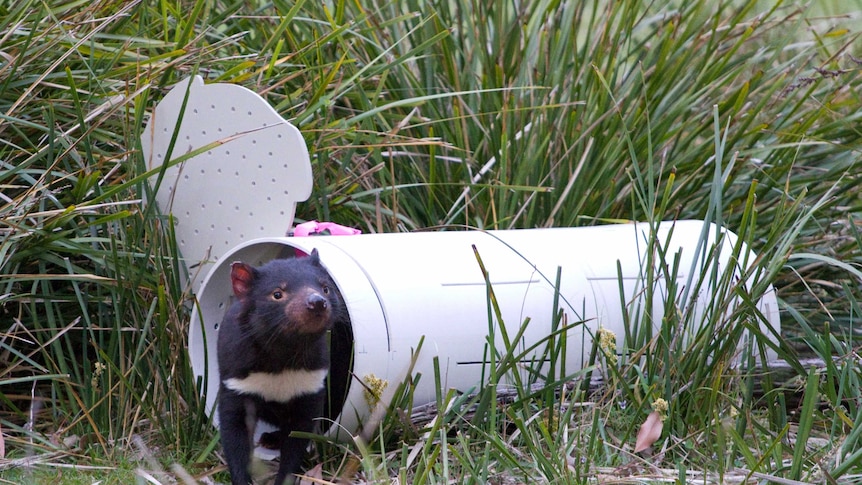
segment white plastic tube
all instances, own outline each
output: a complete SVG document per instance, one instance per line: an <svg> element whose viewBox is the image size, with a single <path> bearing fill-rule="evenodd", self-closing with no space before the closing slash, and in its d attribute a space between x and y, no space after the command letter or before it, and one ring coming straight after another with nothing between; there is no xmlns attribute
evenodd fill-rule
<svg viewBox="0 0 862 485"><path fill-rule="evenodd" d="M623 301L631 308L644 308L643 291L649 226L642 224L622 224L594 227L496 231L439 232L297 238L279 237L256 239L237 246L218 261L204 281L199 296L199 309L193 315L189 346L196 375L208 377L206 396L208 409L212 409L219 386L215 347L219 324L231 300L230 263L238 259L254 265L318 248L322 261L341 292L349 313L354 338L353 375L359 379L371 376L388 381L390 391L404 379L413 351L423 337L424 343L414 371L423 375L414 396L416 406L435 399L433 358L438 357L443 387L466 391L479 384L489 332L489 314L486 282L477 261L477 252L486 267L506 327L513 335L527 318L531 319L520 345L526 348L551 334L556 272L561 267L560 303L569 324L584 321L569 331L566 370L579 370L588 357L594 333L600 326L614 332L621 346L624 334ZM674 297L682 307L693 302L696 314L703 314L711 303L708 289L692 290L700 275L718 261L717 271L741 274L732 250L738 239L734 234L698 220L660 224L657 237L667 254L666 265L678 258L677 292ZM352 383L339 423L345 430L355 431L370 411L363 395L363 386ZM776 296L769 290L758 303L766 321L761 325L777 333L780 328ZM658 288L653 317L656 327L661 323L663 294L669 286L663 281ZM705 257L719 234L722 242L714 259ZM742 248L740 260L754 261L754 256Z"/></svg>

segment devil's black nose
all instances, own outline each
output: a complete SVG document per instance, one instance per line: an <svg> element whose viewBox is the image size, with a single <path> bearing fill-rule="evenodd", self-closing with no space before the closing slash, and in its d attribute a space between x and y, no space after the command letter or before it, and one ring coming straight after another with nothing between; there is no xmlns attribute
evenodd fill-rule
<svg viewBox="0 0 862 485"><path fill-rule="evenodd" d="M321 295L317 293L312 293L314 294L309 295L306 301L307 307L310 310L316 312L321 312L327 308L327 300Z"/></svg>

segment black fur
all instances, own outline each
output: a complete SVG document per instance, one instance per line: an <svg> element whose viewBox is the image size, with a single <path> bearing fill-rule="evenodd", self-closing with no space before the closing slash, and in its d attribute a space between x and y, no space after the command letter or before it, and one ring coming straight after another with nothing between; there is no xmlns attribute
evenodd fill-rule
<svg viewBox="0 0 862 485"><path fill-rule="evenodd" d="M268 400L258 394L233 390L225 384L230 379L243 379L254 373L278 374L288 369L305 370L329 369L330 363L326 334L338 321L339 335L350 331L344 305L331 279L320 263L316 249L309 257L292 259L274 260L256 269L239 262L232 265L231 277L236 300L227 311L218 335L218 360L221 381L218 408L222 444L233 484L246 485L252 482L249 465L254 444L252 440L256 420L260 419L276 427L279 431L264 434L261 445L280 449L280 461L275 483L280 485L300 470L308 439L289 437L292 431L311 433L315 431L315 421L323 415L327 399L325 386L318 392L296 396L284 402ZM327 406L327 416L333 412Z"/></svg>

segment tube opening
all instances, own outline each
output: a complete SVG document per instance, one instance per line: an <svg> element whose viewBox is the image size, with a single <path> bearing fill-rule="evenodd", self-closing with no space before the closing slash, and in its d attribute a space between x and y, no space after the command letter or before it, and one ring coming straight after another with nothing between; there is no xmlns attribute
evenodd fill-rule
<svg viewBox="0 0 862 485"><path fill-rule="evenodd" d="M230 282L230 264L236 260L258 267L274 259L288 259L307 256L312 252L281 241L266 241L243 247L219 260L208 277L199 295L199 316L197 320L193 319L190 340L190 350L196 374L206 377L206 393L207 409L214 410L220 380L216 357L216 347L219 329L227 311L235 299ZM344 303L344 292L332 272L324 255L320 262L329 275L344 306L344 310L327 337L330 351L330 368L327 378L327 397L320 429L326 433L339 418L347 400L354 363L354 332L349 309ZM257 435L269 428L265 424L258 422Z"/></svg>

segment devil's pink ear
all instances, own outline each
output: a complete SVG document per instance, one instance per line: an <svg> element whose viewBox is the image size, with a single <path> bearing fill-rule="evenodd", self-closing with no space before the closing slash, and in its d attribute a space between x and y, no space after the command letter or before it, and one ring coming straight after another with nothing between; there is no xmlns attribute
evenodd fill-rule
<svg viewBox="0 0 862 485"><path fill-rule="evenodd" d="M311 263L315 265L320 266L320 262L319 255L317 248L314 248L309 256L309 260Z"/></svg>
<svg viewBox="0 0 862 485"><path fill-rule="evenodd" d="M246 297L251 290L253 282L256 276L256 271L254 268L247 264L238 261L231 264L231 281L233 291L236 297L242 300Z"/></svg>

